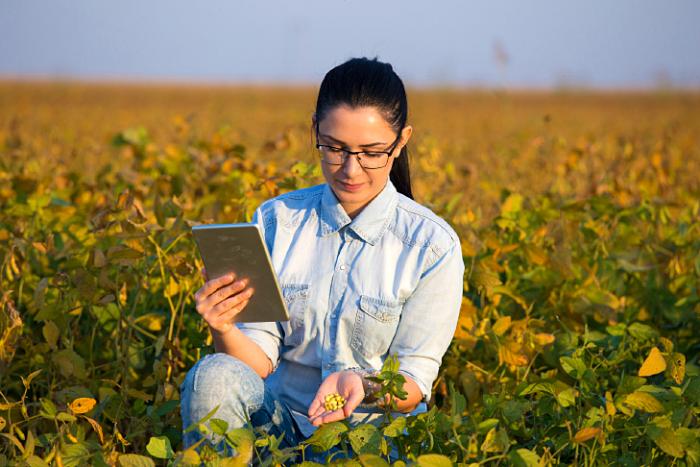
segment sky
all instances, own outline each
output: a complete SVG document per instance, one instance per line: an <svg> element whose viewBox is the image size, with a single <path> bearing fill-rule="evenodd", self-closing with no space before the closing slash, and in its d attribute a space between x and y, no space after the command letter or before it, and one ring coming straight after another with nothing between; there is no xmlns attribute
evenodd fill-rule
<svg viewBox="0 0 700 467"><path fill-rule="evenodd" d="M407 84L417 86L445 86L543 88L573 87L610 88L700 87L700 1L694 0L488 0L295 0L119 0L0 0L0 77L21 77L77 79L317 84L329 69L354 56L376 57L390 63Z"/></svg>

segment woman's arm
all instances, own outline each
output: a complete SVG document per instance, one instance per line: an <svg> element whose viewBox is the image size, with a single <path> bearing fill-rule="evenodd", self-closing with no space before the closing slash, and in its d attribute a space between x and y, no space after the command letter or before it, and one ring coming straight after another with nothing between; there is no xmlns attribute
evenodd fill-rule
<svg viewBox="0 0 700 467"><path fill-rule="evenodd" d="M223 333L210 328L213 339L215 351L228 354L237 358L245 363L253 369L260 377L264 379L272 373L273 368L273 364L271 360L258 344L250 338L237 327L233 326L228 331Z"/></svg>
<svg viewBox="0 0 700 467"><path fill-rule="evenodd" d="M243 310L254 292L252 288L244 289L249 284L247 279L235 281L237 275L231 273L205 283L195 294L196 310L208 324L213 338L216 352L223 352L235 357L244 362L263 378L267 377L272 371L274 367L272 360L259 344L243 332L234 324L235 316ZM206 272L203 268L202 273L207 280Z"/></svg>

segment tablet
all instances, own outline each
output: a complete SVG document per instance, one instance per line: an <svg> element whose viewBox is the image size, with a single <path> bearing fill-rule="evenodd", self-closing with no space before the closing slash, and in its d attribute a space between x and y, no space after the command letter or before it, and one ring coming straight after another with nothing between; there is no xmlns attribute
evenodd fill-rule
<svg viewBox="0 0 700 467"><path fill-rule="evenodd" d="M235 322L264 322L289 320L289 314L268 252L260 230L257 224L249 223L237 224L211 224L192 226L192 232L206 269L209 280L234 272L238 278L249 278L248 287L253 287L255 291L243 311L236 315Z"/></svg>

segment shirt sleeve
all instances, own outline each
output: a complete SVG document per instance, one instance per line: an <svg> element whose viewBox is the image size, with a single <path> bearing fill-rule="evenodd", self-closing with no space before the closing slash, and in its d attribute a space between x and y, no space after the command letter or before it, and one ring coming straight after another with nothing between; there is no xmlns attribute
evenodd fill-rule
<svg viewBox="0 0 700 467"><path fill-rule="evenodd" d="M449 249L424 271L415 290L403 305L399 326L389 349L389 355L397 354L399 363L399 372L412 378L420 388L426 403L431 397L432 384L437 376L443 356L450 344L456 329L462 300L463 288L464 263L459 242L455 241Z"/></svg>
<svg viewBox="0 0 700 467"><path fill-rule="evenodd" d="M280 356L280 349L283 337L278 322L254 322L252 323L236 323L236 326L248 337L257 344L270 359L273 367L273 371L278 367ZM251 223L258 224L262 234L262 238L266 241L265 223L263 217L261 207L258 207L254 212ZM262 291L256 291L256 293L262 293ZM266 247L270 248L269 243Z"/></svg>

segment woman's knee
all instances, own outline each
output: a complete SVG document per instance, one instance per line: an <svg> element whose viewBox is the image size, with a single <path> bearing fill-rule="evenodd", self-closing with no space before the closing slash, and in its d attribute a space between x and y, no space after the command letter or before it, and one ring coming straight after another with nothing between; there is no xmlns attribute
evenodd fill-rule
<svg viewBox="0 0 700 467"><path fill-rule="evenodd" d="M216 418L230 418L216 414L220 412L232 414L241 417L250 410L258 407L262 404L264 389L264 382L255 371L239 359L224 353L209 354L198 361L188 373L182 387L183 397L183 412L187 410L193 419L189 422L196 422L196 417L202 417L219 405L219 410L212 416ZM184 407L186 403L190 407Z"/></svg>

